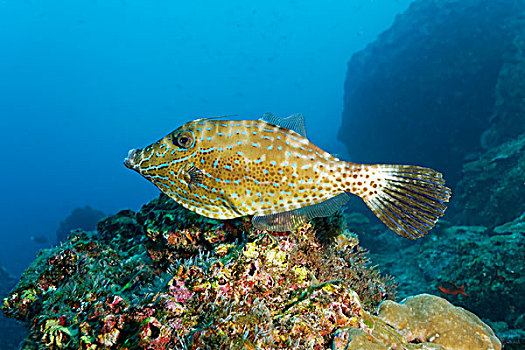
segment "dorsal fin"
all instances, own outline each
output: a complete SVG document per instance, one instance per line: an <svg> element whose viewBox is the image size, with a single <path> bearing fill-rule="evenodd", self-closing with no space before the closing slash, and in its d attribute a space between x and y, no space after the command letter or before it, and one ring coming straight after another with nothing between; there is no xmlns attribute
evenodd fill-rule
<svg viewBox="0 0 525 350"><path fill-rule="evenodd" d="M199 118L192 121L193 122L203 121L210 120L220 119L230 117L235 117L239 115L235 114L228 114L230 115L226 115L212 116Z"/></svg>
<svg viewBox="0 0 525 350"><path fill-rule="evenodd" d="M305 120L303 115L299 113L293 114L289 116L284 118L278 117L271 113L266 113L259 119L269 123L289 129L294 131L306 138L307 137L306 132L305 124Z"/></svg>
<svg viewBox="0 0 525 350"><path fill-rule="evenodd" d="M320 203L289 211L262 216L253 216L252 220L252 224L258 229L277 232L290 231L307 222L311 219L317 217L323 217L330 216L336 213L342 206L346 204L350 197L345 192Z"/></svg>

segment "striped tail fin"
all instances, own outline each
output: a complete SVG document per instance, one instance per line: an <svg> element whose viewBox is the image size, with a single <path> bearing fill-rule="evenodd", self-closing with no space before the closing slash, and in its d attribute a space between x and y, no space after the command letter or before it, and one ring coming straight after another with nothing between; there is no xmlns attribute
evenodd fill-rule
<svg viewBox="0 0 525 350"><path fill-rule="evenodd" d="M433 228L439 217L443 216L446 208L445 203L449 201L451 190L445 186L442 174L431 169L417 166L393 165L360 165L351 163L349 178L351 187L349 191L361 197L378 218L392 230L403 237L414 239L424 236L427 232Z"/></svg>

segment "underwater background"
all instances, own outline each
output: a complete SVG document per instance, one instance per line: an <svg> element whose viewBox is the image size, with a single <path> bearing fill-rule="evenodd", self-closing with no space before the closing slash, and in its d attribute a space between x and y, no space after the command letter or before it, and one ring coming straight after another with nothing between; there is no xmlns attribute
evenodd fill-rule
<svg viewBox="0 0 525 350"><path fill-rule="evenodd" d="M26 336L23 348L77 348L79 343L68 339L82 336L83 343L117 348L107 335L115 330L102 320L107 334L80 327L54 306L63 303L60 285L74 274L69 269L79 261L91 261L90 250L77 247L95 245L110 256L142 256L129 265L159 277L159 281L138 276L161 291L162 273L179 277L168 288L181 291L184 271L168 272L168 266L189 257L193 265L201 247L220 255L235 251L227 235L208 237L205 228L216 225L180 210L144 179L122 165L129 148L147 145L189 120L205 116L232 115L234 119L257 119L267 111L282 116L303 112L310 141L344 160L366 163L399 163L431 167L442 172L453 194L446 214L426 237L414 241L398 237L384 226L356 196L332 221L320 221L302 232L305 252L317 244L314 237L349 231L352 235L330 251L357 271L339 276L320 273L327 280L342 279L356 292L365 311L372 314L382 300L398 301L422 293L437 295L476 314L494 330L506 349L525 347L525 273L525 0L473 0L237 1L34 1L4 1L0 3L0 109L2 153L0 243L0 295L6 317L0 315L0 349L16 349ZM140 324L138 346L163 349L169 337L152 339L152 329L169 332L158 315L139 318L147 313L143 308L129 317ZM196 244L189 238L160 237L155 232L173 232L174 221L184 222L206 235L206 244ZM269 243L251 235L243 249L257 252ZM102 315L120 315L118 299L107 299ZM122 282L119 276L86 263L92 273ZM338 265L335 258L324 256L309 259L309 267L328 263ZM357 305L349 291L336 291L343 304ZM126 294L131 288L124 281L117 294L133 305ZM296 290L304 281L289 275L290 290ZM245 230L241 222L235 222L223 232ZM204 330L195 343L211 344ZM146 251L156 264L153 268L142 260ZM11 319L27 322L29 331ZM178 295L177 306L189 298ZM300 265L301 257L286 256ZM254 262L240 259L235 266ZM84 233L68 234L78 227ZM148 294L134 291L133 298ZM336 293L320 288L316 293ZM334 338L331 327L325 336ZM359 325L368 328L368 318ZM199 284L204 275L191 281Z"/></svg>

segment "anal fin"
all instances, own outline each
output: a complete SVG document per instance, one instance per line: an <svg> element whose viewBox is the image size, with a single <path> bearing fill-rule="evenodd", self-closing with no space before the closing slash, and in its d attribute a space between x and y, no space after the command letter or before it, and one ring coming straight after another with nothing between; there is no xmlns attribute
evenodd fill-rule
<svg viewBox="0 0 525 350"><path fill-rule="evenodd" d="M253 216L252 223L255 228L263 230L280 232L285 231L291 231L295 229L299 226L309 221L313 218L330 216L336 213L342 206L346 204L350 197L345 192L322 202L305 207L283 212L261 216Z"/></svg>

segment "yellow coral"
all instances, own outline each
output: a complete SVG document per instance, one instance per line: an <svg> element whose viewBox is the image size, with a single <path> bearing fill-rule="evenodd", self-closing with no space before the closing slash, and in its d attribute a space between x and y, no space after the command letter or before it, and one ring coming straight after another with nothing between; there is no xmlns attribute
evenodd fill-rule
<svg viewBox="0 0 525 350"><path fill-rule="evenodd" d="M47 347L52 348L62 349L68 347L72 339L76 332L72 332L71 330L66 327L62 326L60 320L57 318L52 318L47 320L41 325L42 339L42 343L46 345Z"/></svg>
<svg viewBox="0 0 525 350"><path fill-rule="evenodd" d="M255 243L257 242L249 242L251 243L247 243L244 248L243 253L244 256L250 259L256 259L259 255L259 249L257 244Z"/></svg>

